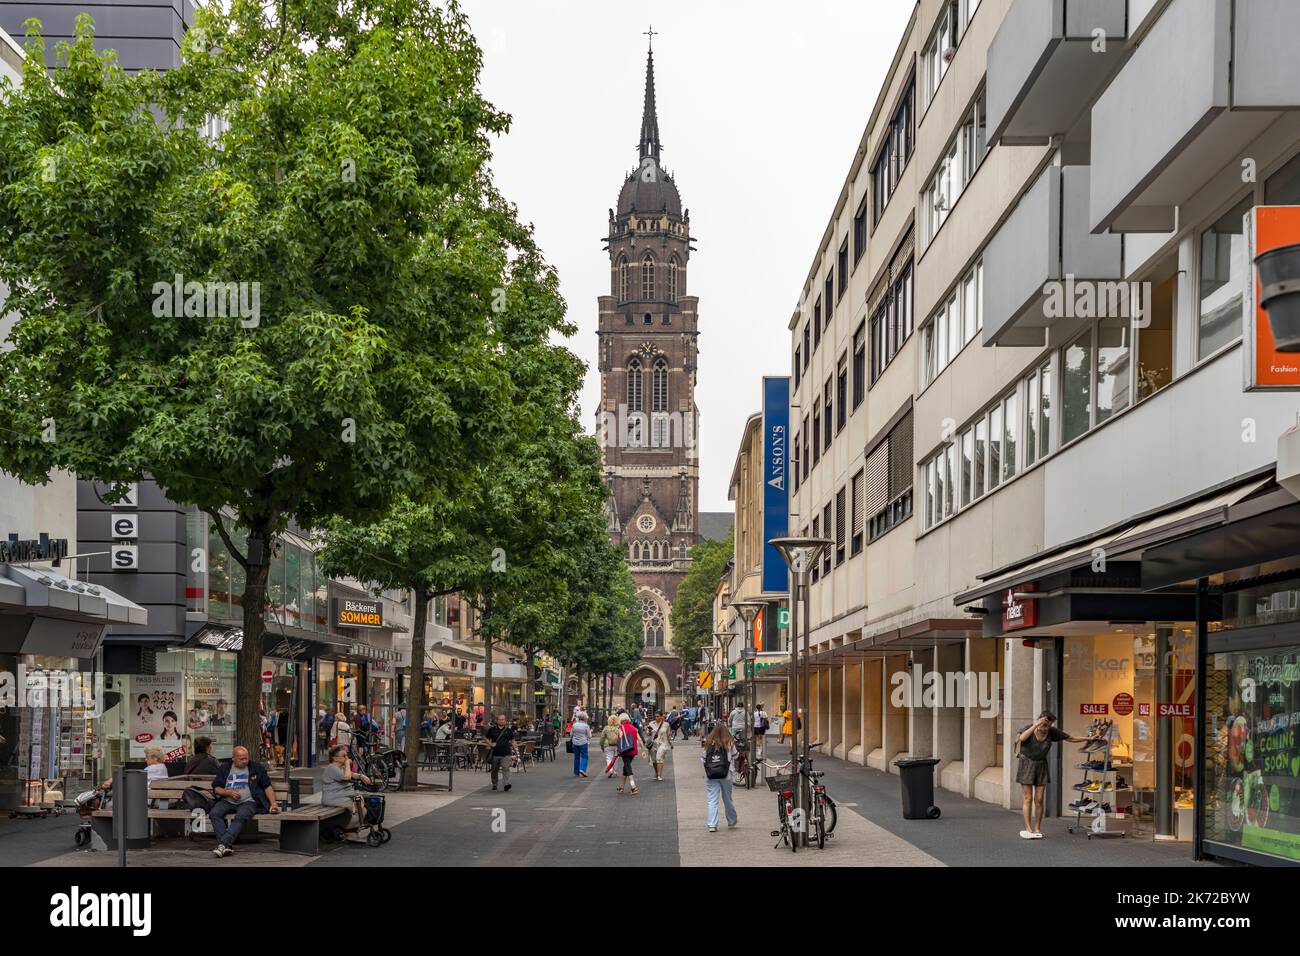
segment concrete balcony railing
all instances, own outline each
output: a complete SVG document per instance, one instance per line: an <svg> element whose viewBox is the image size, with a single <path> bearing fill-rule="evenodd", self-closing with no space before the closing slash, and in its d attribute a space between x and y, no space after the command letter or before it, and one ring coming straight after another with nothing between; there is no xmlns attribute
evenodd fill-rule
<svg viewBox="0 0 1300 956"><path fill-rule="evenodd" d="M1240 151L1284 111L1300 108L1300 56L1296 56L1295 42L1300 33L1300 4L1290 0L1172 0L1158 16L1092 108L1092 182L1090 218L1091 231L1169 232L1175 227L1175 211L1229 163L1241 158Z"/></svg>
<svg viewBox="0 0 1300 956"><path fill-rule="evenodd" d="M1045 329L1057 319L1043 308L1050 283L1062 283L1061 297L1071 299L1068 283L1122 279L1122 236L1094 236L1088 233L1088 197L1091 169L1086 166L1049 166L1029 189L987 246L984 256L984 345L1042 345Z"/></svg>
<svg viewBox="0 0 1300 956"><path fill-rule="evenodd" d="M1072 130L1123 56L1126 32L1126 0L1014 0L987 52L987 94L989 142L1009 145L1039 143Z"/></svg>

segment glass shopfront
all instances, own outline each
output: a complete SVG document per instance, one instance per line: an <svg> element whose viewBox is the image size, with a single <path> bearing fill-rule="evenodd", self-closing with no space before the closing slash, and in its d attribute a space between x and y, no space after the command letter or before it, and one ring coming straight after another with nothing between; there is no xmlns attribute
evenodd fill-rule
<svg viewBox="0 0 1300 956"><path fill-rule="evenodd" d="M1071 736L1086 737L1102 729L1110 741L1110 776L1095 771L1087 772L1079 765L1092 760L1105 767L1105 751L1085 757L1073 744L1065 747L1062 760L1062 814L1073 813L1068 804L1089 796L1107 812L1132 818L1131 835L1192 841L1194 827L1196 647L1195 625L1188 621L1104 625L1097 633L1063 637L1060 727Z"/></svg>

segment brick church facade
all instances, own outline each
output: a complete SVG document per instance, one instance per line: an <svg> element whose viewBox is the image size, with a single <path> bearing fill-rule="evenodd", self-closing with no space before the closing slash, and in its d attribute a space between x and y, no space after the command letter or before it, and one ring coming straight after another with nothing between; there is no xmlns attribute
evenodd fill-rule
<svg viewBox="0 0 1300 956"><path fill-rule="evenodd" d="M661 164L652 50L648 55L643 116L637 166L624 179L616 208L609 211L607 246L610 262L610 293L599 297L598 351L602 393L596 429L602 443L606 483L612 491L606 505L610 538L624 550L636 583L645 647L639 667L615 683L613 700L626 706L636 700L661 706L681 699L682 668L672 648L671 606L690 561L690 549L701 539L695 391L697 366L697 298L689 294L688 269L692 246L688 209L684 211L674 179Z"/></svg>

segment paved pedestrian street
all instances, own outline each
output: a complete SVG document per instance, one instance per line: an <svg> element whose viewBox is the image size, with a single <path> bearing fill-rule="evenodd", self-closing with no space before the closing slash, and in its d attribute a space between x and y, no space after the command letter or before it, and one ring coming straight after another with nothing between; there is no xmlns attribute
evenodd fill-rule
<svg viewBox="0 0 1300 956"><path fill-rule="evenodd" d="M1093 841L1066 831L1067 818L1047 820L1043 841L1020 841L1018 814L939 790L940 819L911 821L901 818L898 777L828 758L817 761L838 807L838 825L825 850L774 848L775 798L765 785L751 791L734 787L739 826L707 831L707 799L697 740L677 741L661 782L655 781L643 756L636 761L639 794L617 793L618 776L608 780L602 772L603 758L593 754L588 778L575 778L567 755L511 775L511 791L492 791L486 773L457 773L455 793L432 791L388 794L386 824L394 835L389 843L375 849L361 842L329 847L315 858L279 852L273 837L239 846L232 857L219 861L211 855L212 837L158 839L151 849L130 851L130 866L243 867L528 866L816 866L913 867L980 865L1123 866L1212 866L1192 863L1185 846L1140 839ZM113 867L118 860L114 852L73 849L74 817L48 819L7 821L0 828L0 864L52 867Z"/></svg>

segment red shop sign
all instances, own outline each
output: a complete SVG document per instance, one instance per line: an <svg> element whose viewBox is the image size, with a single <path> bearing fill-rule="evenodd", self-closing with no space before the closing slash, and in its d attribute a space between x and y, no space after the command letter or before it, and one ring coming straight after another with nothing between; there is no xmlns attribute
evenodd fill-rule
<svg viewBox="0 0 1300 956"><path fill-rule="evenodd" d="M1105 703L1084 703L1080 705L1080 714L1087 716L1105 715L1109 713L1109 706Z"/></svg>
<svg viewBox="0 0 1300 956"><path fill-rule="evenodd" d="M1004 632L1017 630L1037 626L1037 600L1017 600L1014 594L1037 591L1036 583L1028 583L1007 589L1004 595L1002 622Z"/></svg>
<svg viewBox="0 0 1300 956"><path fill-rule="evenodd" d="M1148 717L1151 713L1151 703L1138 703L1138 715L1141 717Z"/></svg>
<svg viewBox="0 0 1300 956"><path fill-rule="evenodd" d="M1119 716L1126 716L1132 713L1134 708L1134 698L1129 693L1119 693L1113 699L1112 703L1115 714Z"/></svg>
<svg viewBox="0 0 1300 956"><path fill-rule="evenodd" d="M1194 706L1192 703L1174 704L1162 703L1158 705L1158 717L1176 717L1189 718L1193 716L1193 710Z"/></svg>

